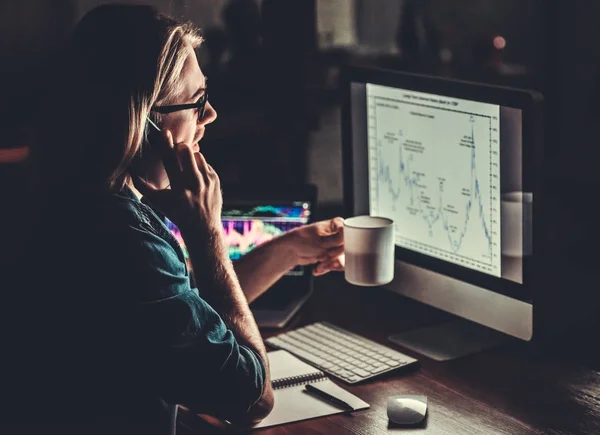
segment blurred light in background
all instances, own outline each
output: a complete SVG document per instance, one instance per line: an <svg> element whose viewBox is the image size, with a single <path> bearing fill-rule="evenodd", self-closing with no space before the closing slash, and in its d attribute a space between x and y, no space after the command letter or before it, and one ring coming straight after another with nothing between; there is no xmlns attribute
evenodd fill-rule
<svg viewBox="0 0 600 435"><path fill-rule="evenodd" d="M501 50L505 48L506 46L506 41L504 37L500 36L496 36L493 40L493 44L496 49Z"/></svg>

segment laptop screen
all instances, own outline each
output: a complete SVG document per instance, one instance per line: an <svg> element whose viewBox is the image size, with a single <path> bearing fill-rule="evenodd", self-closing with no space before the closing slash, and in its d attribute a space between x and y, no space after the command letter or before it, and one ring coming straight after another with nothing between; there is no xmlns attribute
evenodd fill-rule
<svg viewBox="0 0 600 435"><path fill-rule="evenodd" d="M308 201L244 201L229 202L223 205L222 216L222 224L229 256L233 262L262 244L295 228L305 225L310 221L312 204ZM166 218L166 225L178 241L187 260L189 256L179 229L174 223ZM306 273L305 266L298 266L288 272L287 276L302 276Z"/></svg>
<svg viewBox="0 0 600 435"><path fill-rule="evenodd" d="M222 221L230 259L236 260L262 244L291 230L307 224L311 214L311 203L304 201L296 201L292 202L274 201L264 202L241 201L234 203L229 203L223 206ZM286 275L302 276L305 272L305 267L299 266L290 271Z"/></svg>

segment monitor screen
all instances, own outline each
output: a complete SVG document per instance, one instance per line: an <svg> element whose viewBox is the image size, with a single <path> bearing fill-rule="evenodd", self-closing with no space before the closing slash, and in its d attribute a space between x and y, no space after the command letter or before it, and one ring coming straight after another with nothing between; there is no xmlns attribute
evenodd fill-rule
<svg viewBox="0 0 600 435"><path fill-rule="evenodd" d="M365 72L356 74L348 80L349 101L345 109L345 198L352 203L350 213L387 217L394 221L396 257L401 260L490 289L528 299L523 286L526 280L526 264L532 252L532 211L535 164L532 160L533 153L523 148L526 133L525 115L529 94L521 91L393 72Z"/></svg>
<svg viewBox="0 0 600 435"><path fill-rule="evenodd" d="M366 83L368 136L369 182L370 187L369 210L371 215L389 217L395 221L395 239L398 246L494 276L522 282L522 268L520 264L502 261L501 182L507 177L518 179L521 174L509 174L510 169L521 170L520 162L510 166L501 178L500 151L501 129L507 130L504 139L516 141L511 144L504 144L503 150L518 149L520 136L509 134L521 130L521 110L487 103ZM504 234L505 238L517 238L517 243L522 245L522 227L518 225L510 230L516 234Z"/></svg>

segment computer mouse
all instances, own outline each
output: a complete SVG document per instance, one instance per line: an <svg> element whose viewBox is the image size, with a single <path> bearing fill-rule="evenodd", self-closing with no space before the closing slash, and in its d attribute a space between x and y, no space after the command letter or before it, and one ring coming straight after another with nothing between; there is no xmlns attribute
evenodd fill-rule
<svg viewBox="0 0 600 435"><path fill-rule="evenodd" d="M420 423L424 419L427 412L427 397L420 395L396 395L388 398L387 407L387 413L389 420L397 424L407 425Z"/></svg>

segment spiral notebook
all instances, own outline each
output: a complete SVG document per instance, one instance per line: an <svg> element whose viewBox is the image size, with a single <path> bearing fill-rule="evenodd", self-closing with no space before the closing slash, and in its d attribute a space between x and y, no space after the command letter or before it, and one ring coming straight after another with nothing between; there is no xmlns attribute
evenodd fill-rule
<svg viewBox="0 0 600 435"><path fill-rule="evenodd" d="M327 390L350 405L354 410L367 409L370 405L331 381L324 372L306 363L285 350L277 350L268 353L271 375L271 379L275 397L275 404L271 413L261 422L254 427L256 429L346 412L342 409L310 394L305 389L305 385L309 383L328 383Z"/></svg>

